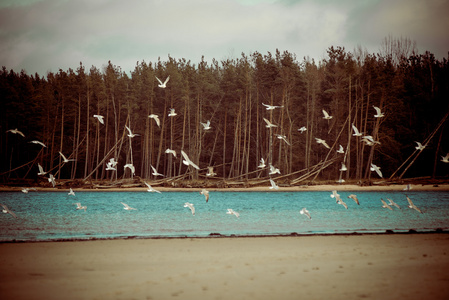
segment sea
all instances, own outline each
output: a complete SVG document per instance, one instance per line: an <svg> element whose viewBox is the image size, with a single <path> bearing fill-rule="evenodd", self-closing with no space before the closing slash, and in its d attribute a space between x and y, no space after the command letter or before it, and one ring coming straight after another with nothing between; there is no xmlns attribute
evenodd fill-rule
<svg viewBox="0 0 449 300"><path fill-rule="evenodd" d="M18 218L6 213L0 213L0 242L21 241L46 241L142 238L256 236L310 235L396 232L394 233L449 231L449 193L438 191L411 191L406 193L422 213L409 208L405 192L399 191L365 192L337 191L348 206L348 210L331 198L332 191L268 192L253 192L210 191L209 202L198 191L186 192L164 192L160 193L140 192L77 191L74 197L63 191L47 192L31 191L27 194L20 192L0 192L0 203L5 204ZM401 207L390 210L382 207L381 198L385 200L389 197ZM356 194L361 205L346 197L351 194ZM184 207L186 202L192 203L195 208L194 216L188 207ZM304 207L310 212L311 219L299 212ZM227 214L228 208L238 212L239 216ZM86 211L76 209L77 202L86 207ZM122 202L136 210L125 210Z"/></svg>

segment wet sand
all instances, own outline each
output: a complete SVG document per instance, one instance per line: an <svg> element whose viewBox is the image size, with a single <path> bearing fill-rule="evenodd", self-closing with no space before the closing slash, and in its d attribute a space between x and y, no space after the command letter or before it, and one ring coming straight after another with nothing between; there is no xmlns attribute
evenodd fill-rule
<svg viewBox="0 0 449 300"><path fill-rule="evenodd" d="M320 299L449 299L449 234L441 233L401 234L281 237L235 238L157 239L135 240L107 240L64 242L0 243L0 293L2 299Z"/></svg>

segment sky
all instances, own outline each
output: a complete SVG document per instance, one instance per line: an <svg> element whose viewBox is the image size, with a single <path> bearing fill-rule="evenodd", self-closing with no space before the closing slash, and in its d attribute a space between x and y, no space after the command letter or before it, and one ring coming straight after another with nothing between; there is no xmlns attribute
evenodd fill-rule
<svg viewBox="0 0 449 300"><path fill-rule="evenodd" d="M190 60L192 64L197 64L203 55L206 61L240 58L241 54L249 55L256 51L262 54L287 51L296 55L298 61L302 61L305 56L317 61L327 58L326 51L331 46L340 46L351 52L359 45L369 53L378 53L385 37L405 38L415 42L419 54L429 50L438 59L448 58L449 44L449 0L295 0L91 0L0 0L0 65L18 72L25 70L27 74L45 76L49 72L67 71L70 67L76 71L81 61L88 70L92 65L100 69L110 61L125 72L132 72L138 62L150 62L165 61L169 58Z"/></svg>

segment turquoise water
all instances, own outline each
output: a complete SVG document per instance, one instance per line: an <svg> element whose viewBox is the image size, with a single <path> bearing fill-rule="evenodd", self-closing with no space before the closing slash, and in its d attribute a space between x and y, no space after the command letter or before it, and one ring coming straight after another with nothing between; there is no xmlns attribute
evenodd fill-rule
<svg viewBox="0 0 449 300"><path fill-rule="evenodd" d="M204 237L216 232L222 235L252 236L257 235L318 234L381 232L388 230L400 232L412 229L419 231L433 231L439 228L445 230L449 229L449 192L408 192L408 195L424 213L420 213L407 207L408 204L404 192L339 192L342 198L349 205L347 210L330 197L331 192L210 192L209 202L198 192L166 192L161 194L144 192L94 192L82 191L71 197L65 192L31 192L27 194L19 192L0 192L0 202L5 204L18 216L17 220L8 214L0 214L0 241L24 240L26 241L45 240L109 238L134 237L138 238L159 237ZM393 208L393 211L383 208L380 199L392 198L402 209ZM196 210L195 217L184 205L185 202L194 203ZM298 213L304 206L311 212L312 220ZM346 196L352 193L357 194L360 201L360 206ZM228 207L240 213L240 218L226 214ZM76 210L75 201L87 206L87 211ZM121 201L138 210L124 211Z"/></svg>

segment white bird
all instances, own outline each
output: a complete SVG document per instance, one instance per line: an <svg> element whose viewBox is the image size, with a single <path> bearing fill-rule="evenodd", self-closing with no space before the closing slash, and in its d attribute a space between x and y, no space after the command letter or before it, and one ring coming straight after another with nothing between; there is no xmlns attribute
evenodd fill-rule
<svg viewBox="0 0 449 300"><path fill-rule="evenodd" d="M64 163L67 163L71 161L75 161L75 159L67 159L60 151L59 154L60 154L62 158Z"/></svg>
<svg viewBox="0 0 449 300"><path fill-rule="evenodd" d="M150 192L152 192L161 193L161 192L155 189L149 184L145 182L144 182L147 187L148 187L147 191Z"/></svg>
<svg viewBox="0 0 449 300"><path fill-rule="evenodd" d="M373 116L376 118L380 118L385 116L384 113L382 113L380 108L375 106L372 107L376 110L376 114Z"/></svg>
<svg viewBox="0 0 449 300"><path fill-rule="evenodd" d="M207 131L205 130L210 130L211 128L210 124L210 120L206 120L208 121L206 123L200 122L203 127L204 130Z"/></svg>
<svg viewBox="0 0 449 300"><path fill-rule="evenodd" d="M14 218L17 218L16 214L9 209L5 204L0 203L1 206L3 207L2 212L6 214L7 213L11 214Z"/></svg>
<svg viewBox="0 0 449 300"><path fill-rule="evenodd" d="M125 164L124 167L124 171L126 171L126 168L129 168L134 176L135 174L135 166L134 168L133 164Z"/></svg>
<svg viewBox="0 0 449 300"><path fill-rule="evenodd" d="M227 210L226 214L235 215L237 217L239 217L239 213L235 211L232 209L227 209Z"/></svg>
<svg viewBox="0 0 449 300"><path fill-rule="evenodd" d="M123 202L120 203L124 206L124 209L129 211L130 210L138 210L135 208L131 207L127 204Z"/></svg>
<svg viewBox="0 0 449 300"><path fill-rule="evenodd" d="M198 170L200 169L197 165L190 160L186 153L182 150L181 149L181 153L184 158L183 163L188 166L190 165L191 166Z"/></svg>
<svg viewBox="0 0 449 300"><path fill-rule="evenodd" d="M270 185L269 189L277 189L275 190L279 189L279 186L277 185L276 184L270 177L269 181L270 180L271 187Z"/></svg>
<svg viewBox="0 0 449 300"><path fill-rule="evenodd" d="M39 141L35 140L31 141L28 143L32 143L40 145L43 147L45 147L47 146L43 143Z"/></svg>
<svg viewBox="0 0 449 300"><path fill-rule="evenodd" d="M280 174L281 174L279 169L270 164L270 170L269 175Z"/></svg>
<svg viewBox="0 0 449 300"><path fill-rule="evenodd" d="M407 184L403 189L404 191L408 191L412 189L412 188L411 184Z"/></svg>
<svg viewBox="0 0 449 300"><path fill-rule="evenodd" d="M302 133L306 131L308 129L304 126L303 126L297 130L301 132L299 133Z"/></svg>
<svg viewBox="0 0 449 300"><path fill-rule="evenodd" d="M347 171L347 168L345 164L343 162L342 165L340 169L338 170L341 171Z"/></svg>
<svg viewBox="0 0 449 300"><path fill-rule="evenodd" d="M445 163L449 163L449 153L447 154L445 155L447 156L441 156L442 159L440 160Z"/></svg>
<svg viewBox="0 0 449 300"><path fill-rule="evenodd" d="M21 190L23 193L28 194L29 191L31 190L35 190L36 192L36 188L22 188L22 190Z"/></svg>
<svg viewBox="0 0 449 300"><path fill-rule="evenodd" d="M416 144L417 142L417 147L416 145L415 149L421 151L427 146L423 146L420 142L415 141Z"/></svg>
<svg viewBox="0 0 449 300"><path fill-rule="evenodd" d="M400 206L391 199L387 198L388 202L389 200L389 205L392 206L394 206L398 208L399 209L401 209Z"/></svg>
<svg viewBox="0 0 449 300"><path fill-rule="evenodd" d="M208 168L208 172L206 174L207 177L213 177L218 174L214 172L214 168L215 167L211 166L206 167Z"/></svg>
<svg viewBox="0 0 449 300"><path fill-rule="evenodd" d="M375 171L378 175L379 177L383 178L382 172L380 171L380 167L379 167L376 165L372 163L371 162L371 166L370 170L373 171Z"/></svg>
<svg viewBox="0 0 449 300"><path fill-rule="evenodd" d="M354 132L353 135L354 136L362 136L363 133L360 133L359 131L354 124L352 124L352 128Z"/></svg>
<svg viewBox="0 0 449 300"><path fill-rule="evenodd" d="M317 143L321 144L327 148L330 149L329 145L327 144L325 140L319 138L315 138Z"/></svg>
<svg viewBox="0 0 449 300"><path fill-rule="evenodd" d="M267 124L266 127L267 128L277 127L277 125L272 124L268 119L264 118L263 119L266 123Z"/></svg>
<svg viewBox="0 0 449 300"><path fill-rule="evenodd" d="M206 203L208 202L209 198L209 191L205 189L202 189L200 192L200 194L205 196Z"/></svg>
<svg viewBox="0 0 449 300"><path fill-rule="evenodd" d="M331 198L335 198L336 199L336 203L344 206L346 210L347 208L348 210L348 207L346 203L342 200L340 196L337 192L336 190L333 190L331 195L330 196Z"/></svg>
<svg viewBox="0 0 449 300"><path fill-rule="evenodd" d="M260 162L257 168L265 168L266 166L264 158L262 158L261 157Z"/></svg>
<svg viewBox="0 0 449 300"><path fill-rule="evenodd" d="M75 193L71 187L68 194L69 195L75 196Z"/></svg>
<svg viewBox="0 0 449 300"><path fill-rule="evenodd" d="M344 179L340 179L335 182L339 183L340 183L340 184L345 182L345 180Z"/></svg>
<svg viewBox="0 0 449 300"><path fill-rule="evenodd" d="M108 162L106 164L106 170L109 170L116 171L116 169L114 165L112 164L114 163Z"/></svg>
<svg viewBox="0 0 449 300"><path fill-rule="evenodd" d="M86 211L87 207L88 206L82 206L81 203L77 202L78 203L72 203L77 206L76 209L78 210L82 210Z"/></svg>
<svg viewBox="0 0 449 300"><path fill-rule="evenodd" d="M342 145L339 145L339 150L338 148L337 153L344 154L344 149Z"/></svg>
<svg viewBox="0 0 449 300"><path fill-rule="evenodd" d="M372 146L375 144L382 144L379 142L374 140L374 139L371 135L367 135L362 137L361 142L365 142L367 145Z"/></svg>
<svg viewBox="0 0 449 300"><path fill-rule="evenodd" d="M157 76L156 78L160 84L157 86L161 88L166 88L166 84L167 84L170 78L170 77L169 75L163 83Z"/></svg>
<svg viewBox="0 0 449 300"><path fill-rule="evenodd" d="M176 151L168 148L165 150L166 155L167 154L171 154L175 157L177 157L177 155Z"/></svg>
<svg viewBox="0 0 449 300"><path fill-rule="evenodd" d="M160 120L158 116L159 115L153 114L151 114L147 117L153 119L154 119L158 127L160 127Z"/></svg>
<svg viewBox="0 0 449 300"><path fill-rule="evenodd" d="M174 108L170 108L170 111L168 115L169 117L173 117L177 115L177 113L176 113Z"/></svg>
<svg viewBox="0 0 449 300"><path fill-rule="evenodd" d="M406 197L407 199L409 204L408 207L412 209L414 209L420 213L422 214L423 213L412 201L407 195Z"/></svg>
<svg viewBox="0 0 449 300"><path fill-rule="evenodd" d="M323 119L329 120L333 118L333 116L330 116L327 111L323 109L322 111L324 116Z"/></svg>
<svg viewBox="0 0 449 300"><path fill-rule="evenodd" d="M126 130L127 128L128 133L128 137L132 138L136 136L139 136L139 134L136 134L132 133L131 129L126 125L125 126Z"/></svg>
<svg viewBox="0 0 449 300"><path fill-rule="evenodd" d="M98 119L98 121L102 124L104 124L104 116L95 114L94 113L93 117Z"/></svg>
<svg viewBox="0 0 449 300"><path fill-rule="evenodd" d="M48 180L52 185L54 188L56 184L56 182L54 176L51 174L50 173Z"/></svg>
<svg viewBox="0 0 449 300"><path fill-rule="evenodd" d="M277 138L284 141L288 145L290 146L291 144L287 141L287 137L284 135L276 134Z"/></svg>
<svg viewBox="0 0 449 300"><path fill-rule="evenodd" d="M164 175L160 173L157 173L159 172L155 169L157 168L154 168L151 164L150 167L151 167L153 171L152 175L157 176L155 177L160 176L164 177Z"/></svg>
<svg viewBox="0 0 449 300"><path fill-rule="evenodd" d="M382 208L387 208L391 210L394 210L390 207L392 206L390 206L382 199L381 198L382 205L383 203Z"/></svg>
<svg viewBox="0 0 449 300"><path fill-rule="evenodd" d="M10 132L14 134L18 134L22 136L23 137L25 137L25 135L20 131L16 128L17 129L11 129L6 131L6 132Z"/></svg>
<svg viewBox="0 0 449 300"><path fill-rule="evenodd" d="M342 206L346 209L348 209L348 207L346 203L339 197L339 201L338 199L337 204L343 205Z"/></svg>
<svg viewBox="0 0 449 300"><path fill-rule="evenodd" d="M306 208L302 208L300 211L300 214L302 214L306 216L310 219L311 219L311 217L310 213Z"/></svg>
<svg viewBox="0 0 449 300"><path fill-rule="evenodd" d="M113 167L116 167L118 163L119 162L115 161L115 158L110 158L109 163L108 164Z"/></svg>
<svg viewBox="0 0 449 300"><path fill-rule="evenodd" d="M356 195L355 194L351 194L347 197L354 200L358 206L359 205L360 205L359 201Z"/></svg>
<svg viewBox="0 0 449 300"><path fill-rule="evenodd" d="M48 172L44 172L43 168L38 162L38 170L39 168L38 176L44 175Z"/></svg>
<svg viewBox="0 0 449 300"><path fill-rule="evenodd" d="M184 205L184 207L188 207L191 211L192 215L195 215L195 208L193 204L188 202L187 201Z"/></svg>
<svg viewBox="0 0 449 300"><path fill-rule="evenodd" d="M283 108L283 106L277 106L269 105L262 103L262 106L263 104L266 108L266 110L273 110L277 108Z"/></svg>

